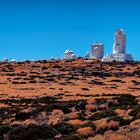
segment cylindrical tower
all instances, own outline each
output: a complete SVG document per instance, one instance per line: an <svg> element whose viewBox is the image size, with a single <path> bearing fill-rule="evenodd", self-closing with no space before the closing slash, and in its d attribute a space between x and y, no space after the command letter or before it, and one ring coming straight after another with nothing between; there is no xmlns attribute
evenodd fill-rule
<svg viewBox="0 0 140 140"><path fill-rule="evenodd" d="M113 54L126 53L126 36L124 32L124 30L120 29L118 29L115 33L114 41L113 50Z"/></svg>
<svg viewBox="0 0 140 140"><path fill-rule="evenodd" d="M91 46L92 54L93 58L98 59L102 59L104 55L104 44L98 43L99 42L96 43Z"/></svg>

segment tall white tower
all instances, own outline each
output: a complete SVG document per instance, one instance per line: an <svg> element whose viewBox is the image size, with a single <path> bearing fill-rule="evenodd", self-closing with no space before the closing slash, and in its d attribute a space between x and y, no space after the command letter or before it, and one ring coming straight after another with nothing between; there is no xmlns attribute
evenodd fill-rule
<svg viewBox="0 0 140 140"><path fill-rule="evenodd" d="M113 54L121 54L121 53L125 54L126 52L126 36L124 30L120 29L118 29L115 33L114 41L113 50Z"/></svg>
<svg viewBox="0 0 140 140"><path fill-rule="evenodd" d="M127 54L126 51L126 33L125 35L124 30L120 29L118 29L115 33L114 41L113 50L113 54L108 55L103 58L102 61L109 62L115 61L120 62L133 61L134 59L132 55L131 54Z"/></svg>

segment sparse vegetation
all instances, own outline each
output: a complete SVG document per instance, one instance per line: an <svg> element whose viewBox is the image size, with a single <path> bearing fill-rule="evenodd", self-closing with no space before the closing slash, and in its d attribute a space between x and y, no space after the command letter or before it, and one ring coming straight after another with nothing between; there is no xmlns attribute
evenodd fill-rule
<svg viewBox="0 0 140 140"><path fill-rule="evenodd" d="M94 60L85 60L81 58L69 61L63 60L50 62L52 61L43 60L32 62L31 61L12 63L13 64L5 63L0 64L1 78L0 84L1 88L0 101L0 140L6 139L9 140L26 140L42 139L53 140L57 139L76 140L96 140L100 139L105 140L113 140L117 139L126 140L133 139L137 140L140 136L140 109L139 82L140 84L139 77L139 63L122 63L116 62L110 63L106 63Z"/></svg>

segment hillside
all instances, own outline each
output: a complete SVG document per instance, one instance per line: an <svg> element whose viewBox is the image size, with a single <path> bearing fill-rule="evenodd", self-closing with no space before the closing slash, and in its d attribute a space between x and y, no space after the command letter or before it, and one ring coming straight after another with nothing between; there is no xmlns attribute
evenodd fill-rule
<svg viewBox="0 0 140 140"><path fill-rule="evenodd" d="M97 140L140 140L140 62L126 63L104 63L97 60L86 60L82 59L70 60L72 61L63 60L50 62L45 60L32 62L28 61L24 62L10 63L1 63L0 68L0 139L11 140L18 140L55 139L78 140L80 139Z"/></svg>

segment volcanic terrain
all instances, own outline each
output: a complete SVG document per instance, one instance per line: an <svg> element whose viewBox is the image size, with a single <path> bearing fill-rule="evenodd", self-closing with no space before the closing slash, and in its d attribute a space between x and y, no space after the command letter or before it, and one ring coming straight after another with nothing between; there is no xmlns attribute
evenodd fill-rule
<svg viewBox="0 0 140 140"><path fill-rule="evenodd" d="M68 140L140 140L140 63L138 62L119 63L119 62L106 63L99 60L91 60L79 58L75 60L68 60L50 61L42 60L33 62L29 61L13 63L1 63L0 66L0 140Z"/></svg>

